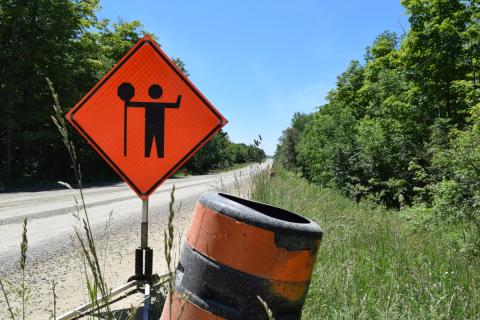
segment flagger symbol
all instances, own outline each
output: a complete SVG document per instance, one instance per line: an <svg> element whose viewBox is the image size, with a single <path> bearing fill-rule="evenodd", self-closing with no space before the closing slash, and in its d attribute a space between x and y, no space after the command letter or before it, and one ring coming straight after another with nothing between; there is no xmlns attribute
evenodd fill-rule
<svg viewBox="0 0 480 320"><path fill-rule="evenodd" d="M130 83L126 82L119 85L117 93L119 98L124 101L124 156L127 157L127 113L128 107L136 107L145 108L145 147L144 151L145 157L150 157L153 141L155 139L157 154L157 158L164 158L164 147L165 115L165 108L179 108L180 106L182 96L178 95L176 102L152 102L130 101L135 95L135 87ZM158 99L163 95L163 90L161 86L157 84L152 84L147 92L152 99Z"/></svg>

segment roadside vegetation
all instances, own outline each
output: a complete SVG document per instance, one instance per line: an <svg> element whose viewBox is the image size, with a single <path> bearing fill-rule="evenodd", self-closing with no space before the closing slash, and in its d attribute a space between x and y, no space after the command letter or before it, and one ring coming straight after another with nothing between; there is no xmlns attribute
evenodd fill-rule
<svg viewBox="0 0 480 320"><path fill-rule="evenodd" d="M480 3L472 0L401 0L409 15L410 29L401 35L390 32L382 32L366 50L363 61L352 61L344 73L339 76L336 87L327 96L326 103L311 114L296 113L289 128L283 132L276 154L277 162L287 169L297 172L316 185L334 188L355 201L368 200L399 211L416 224L442 227L451 238L455 248L473 255L480 255L480 21ZM400 213L384 212L388 215Z"/></svg>
<svg viewBox="0 0 480 320"><path fill-rule="evenodd" d="M227 133L221 131L215 136L186 163L184 167L188 173L195 174L201 174L210 172L234 168L254 162L262 162L266 157L264 150L260 148L261 139L260 135L258 140L255 139L253 143L249 145L242 143L232 143L229 138Z"/></svg>
<svg viewBox="0 0 480 320"><path fill-rule="evenodd" d="M0 191L27 186L52 185L70 175L70 164L68 154L59 142L55 126L50 122L52 101L45 77L49 78L55 86L62 106L69 111L144 34L148 33L161 43L160 39L144 28L140 21L112 21L98 18L100 0L64 0L10 1L0 0L0 171ZM195 157L186 164L185 168L192 173L204 173L229 166L236 163L255 161L255 157L262 156L263 151L256 146L232 143L225 132L221 132ZM77 147L84 183L118 181L117 175L79 135L72 135L72 139ZM188 77L185 63L179 58L172 59Z"/></svg>
<svg viewBox="0 0 480 320"><path fill-rule="evenodd" d="M310 183L296 173L275 167L275 177L270 177L267 171L257 175L252 195L254 199L288 209L318 222L322 227L324 233L303 314L303 319L480 319L480 259L470 257L452 247L448 229L441 226L414 226L399 215L370 202L356 203L334 190Z"/></svg>

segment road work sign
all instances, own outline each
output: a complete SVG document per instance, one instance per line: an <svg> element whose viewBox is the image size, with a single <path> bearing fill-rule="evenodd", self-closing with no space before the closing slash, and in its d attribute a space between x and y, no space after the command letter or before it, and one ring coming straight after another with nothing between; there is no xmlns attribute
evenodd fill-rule
<svg viewBox="0 0 480 320"><path fill-rule="evenodd" d="M186 77L159 47L148 34L140 40L68 114L67 119L137 194L140 198L145 199L165 180L174 173L226 124L226 120Z"/></svg>

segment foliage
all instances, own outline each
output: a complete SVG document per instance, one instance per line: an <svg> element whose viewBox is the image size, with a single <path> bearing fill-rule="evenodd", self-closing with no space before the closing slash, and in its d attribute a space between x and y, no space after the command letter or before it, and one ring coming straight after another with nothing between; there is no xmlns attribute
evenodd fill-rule
<svg viewBox="0 0 480 320"><path fill-rule="evenodd" d="M215 136L187 163L185 167L189 172L194 173L207 173L211 169L215 169L227 167L231 164L233 159L232 155L229 151L230 140L229 139L228 134L222 131ZM212 165L217 166L212 168Z"/></svg>
<svg viewBox="0 0 480 320"><path fill-rule="evenodd" d="M402 0L409 16L410 30L401 37L391 32L382 32L367 49L364 62L354 61L338 78L336 86L327 96L327 103L312 114L306 127L298 134L294 127L295 115L290 127L283 132L275 159L286 168L298 170L309 180L324 186L334 186L353 199L371 199L390 208L404 208L410 205L424 207L431 211L437 221L460 224L480 236L478 208L479 204L480 156L479 110L480 2L471 0ZM472 251L479 252L479 241L472 245Z"/></svg>
<svg viewBox="0 0 480 320"><path fill-rule="evenodd" d="M213 170L224 169L238 163L261 162L266 158L264 151L254 144L248 146L242 143L236 144L231 142L227 132L221 131L215 136L186 163L184 167L189 173L200 174L207 173Z"/></svg>
<svg viewBox="0 0 480 320"><path fill-rule="evenodd" d="M96 14L99 4L96 0L71 1L65 0L9 1L4 0L0 2L0 66L2 76L0 80L1 123L0 148L1 164L3 176L1 185L8 187L35 182L59 180L68 174L69 166L68 157L58 140L54 126L50 120L52 102L45 76L49 78L56 85L62 105L73 106L99 79L140 35L143 31L139 23L116 23L112 25L107 21L98 21ZM79 157L86 180L112 178L112 172L106 168L101 159L82 140L79 152ZM122 47L116 39L125 39ZM100 172L106 173L103 177Z"/></svg>
<svg viewBox="0 0 480 320"><path fill-rule="evenodd" d="M293 170L299 167L299 163L298 156L297 147L300 138L306 126L311 120L312 116L298 112L294 114L291 122L291 126L285 130L283 132L276 150L275 156L277 160L283 167Z"/></svg>
<svg viewBox="0 0 480 320"><path fill-rule="evenodd" d="M26 281L26 274L27 252L28 248L27 227L27 218L24 218L23 222L22 235L20 246L20 254L19 265L21 273L21 277L19 283L9 281L5 279L4 280L0 279L0 288L2 292L3 298L7 307L8 314L11 320L17 319L14 314L21 315L21 319L25 320L27 311L27 303L30 297L30 290ZM15 294L16 298L20 305L19 308L12 308L9 296L5 287L5 285Z"/></svg>

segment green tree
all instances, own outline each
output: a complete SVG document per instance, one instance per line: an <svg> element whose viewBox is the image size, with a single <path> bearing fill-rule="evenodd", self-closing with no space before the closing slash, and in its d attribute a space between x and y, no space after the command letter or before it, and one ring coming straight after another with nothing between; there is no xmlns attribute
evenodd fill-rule
<svg viewBox="0 0 480 320"><path fill-rule="evenodd" d="M248 149L249 149L247 145L243 143L232 143L231 148L233 156L233 162L236 163L244 163L248 162Z"/></svg>
<svg viewBox="0 0 480 320"><path fill-rule="evenodd" d="M225 168L229 166L233 163L233 154L231 151L231 143L227 133L223 131L220 131L188 161L185 167L189 172L196 174L202 174L207 173L213 170Z"/></svg>
<svg viewBox="0 0 480 320"><path fill-rule="evenodd" d="M293 116L290 127L284 130L279 140L275 154L275 160L279 163L284 167L290 170L294 170L300 166L300 162L298 160L298 155L297 148L300 138L304 131L308 123L311 121L312 115L296 112Z"/></svg>
<svg viewBox="0 0 480 320"><path fill-rule="evenodd" d="M402 55L409 77L413 84L412 91L412 101L417 107L417 112L424 123L432 125L436 117L451 118L457 123L463 124L467 106L458 100L458 95L452 86L456 81L464 79L466 73L465 56L465 44L463 34L466 30L469 17L468 2L475 6L475 1L449 0L402 0L401 2L406 8L410 16L409 20L411 28L402 45Z"/></svg>
<svg viewBox="0 0 480 320"><path fill-rule="evenodd" d="M473 245L471 249L480 255L480 214L478 210L480 204L480 104L477 105L471 108L469 120L471 124L467 129L461 131L456 129L451 130L447 147L434 154L433 160L433 164L439 172L439 181L432 183L431 187L432 193L432 203L433 213L441 220L451 223L460 223L474 231Z"/></svg>
<svg viewBox="0 0 480 320"><path fill-rule="evenodd" d="M364 80L364 69L358 61L353 61L345 72L338 77L336 89L331 91L327 97L328 103L315 112L311 120L306 127L297 148L300 166L302 174L312 181L325 185L334 185L339 183L335 179L343 179L352 175L353 168L348 164L349 159L354 158L356 151L354 135L355 131L356 115L360 116L365 112L365 108L359 104L357 99L360 95L360 90Z"/></svg>
<svg viewBox="0 0 480 320"><path fill-rule="evenodd" d="M92 0L74 1L56 0L13 1L1 0L0 5L0 65L2 77L0 78L1 130L1 152L4 186L10 186L16 181L33 177L44 177L49 175L57 162L53 156L60 154L57 144L51 143L56 137L50 119L51 101L45 79L46 75L57 84L62 83L58 90L64 102L70 103L77 89L76 84L80 82L75 73L69 72L71 68L78 68L80 56L78 52L80 35L93 26L94 14L99 2Z"/></svg>
<svg viewBox="0 0 480 320"><path fill-rule="evenodd" d="M1 0L0 5L0 86L1 121L0 152L2 175L0 186L9 187L45 181L56 181L68 175L69 167L66 155L59 141L57 132L50 120L52 101L45 78L48 77L55 85L63 106L70 107L80 99L145 32L139 21L111 23L107 20L98 21L96 14L99 5L97 0L53 0L11 1ZM89 180L115 177L113 173L99 156L82 140L75 135L85 179Z"/></svg>

